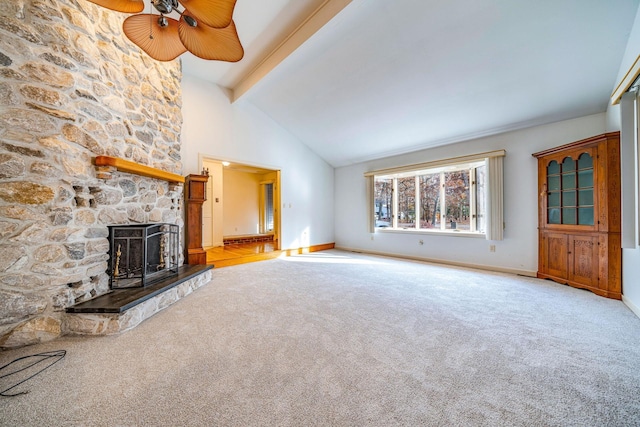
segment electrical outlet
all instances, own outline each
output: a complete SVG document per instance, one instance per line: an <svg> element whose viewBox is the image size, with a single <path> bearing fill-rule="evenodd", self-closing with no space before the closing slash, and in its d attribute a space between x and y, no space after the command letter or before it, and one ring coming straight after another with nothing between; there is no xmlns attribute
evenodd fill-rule
<svg viewBox="0 0 640 427"><path fill-rule="evenodd" d="M496 250L496 246L494 245L490 245L489 248L490 252L495 252Z"/></svg>

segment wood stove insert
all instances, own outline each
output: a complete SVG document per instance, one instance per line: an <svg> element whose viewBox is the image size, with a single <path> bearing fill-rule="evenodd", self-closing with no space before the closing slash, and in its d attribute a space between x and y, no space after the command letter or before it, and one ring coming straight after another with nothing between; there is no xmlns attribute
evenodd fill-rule
<svg viewBox="0 0 640 427"><path fill-rule="evenodd" d="M154 224L116 225L108 226L110 247L109 254L109 263L110 289L116 289L142 287L155 282L178 274L179 246L179 228L176 224L160 223Z"/></svg>

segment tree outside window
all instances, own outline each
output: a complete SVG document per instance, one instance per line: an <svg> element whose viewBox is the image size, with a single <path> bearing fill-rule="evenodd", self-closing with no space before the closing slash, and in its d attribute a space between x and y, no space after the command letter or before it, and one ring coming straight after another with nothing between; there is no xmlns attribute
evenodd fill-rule
<svg viewBox="0 0 640 427"><path fill-rule="evenodd" d="M375 179L374 184L374 210L376 223L376 227L392 227L393 209L393 179L387 179L381 178L379 179Z"/></svg>
<svg viewBox="0 0 640 427"><path fill-rule="evenodd" d="M470 186L470 170L464 170L444 173L445 200L446 210L446 221L445 225L446 229L470 230L470 196L469 192Z"/></svg>
<svg viewBox="0 0 640 427"><path fill-rule="evenodd" d="M398 192L398 228L415 228L415 222L416 216L415 205L416 195L415 178L414 176L406 178L397 178Z"/></svg>
<svg viewBox="0 0 640 427"><path fill-rule="evenodd" d="M440 192L441 194L440 174L419 175L420 197L420 210L421 214L420 223L420 228L427 229L440 229Z"/></svg>

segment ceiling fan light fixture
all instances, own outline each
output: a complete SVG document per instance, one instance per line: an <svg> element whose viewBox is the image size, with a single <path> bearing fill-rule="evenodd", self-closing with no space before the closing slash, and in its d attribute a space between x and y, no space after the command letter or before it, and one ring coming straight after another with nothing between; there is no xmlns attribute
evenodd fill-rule
<svg viewBox="0 0 640 427"><path fill-rule="evenodd" d="M150 0L155 9L159 11L162 14L170 14L173 10L178 8L178 0Z"/></svg>
<svg viewBox="0 0 640 427"><path fill-rule="evenodd" d="M192 17L187 15L183 15L183 18L186 23L190 26L193 27L197 27L197 21Z"/></svg>
<svg viewBox="0 0 640 427"><path fill-rule="evenodd" d="M236 0L149 0L151 4L160 14L139 14L144 8L144 0L87 0L112 10L129 13L139 13L124 20L123 27L124 34L151 57L160 61L171 61L187 51L202 59L236 62L243 58L244 51L232 18ZM174 12L180 15L179 21L175 19L165 16ZM182 6L186 9L181 12L178 6Z"/></svg>

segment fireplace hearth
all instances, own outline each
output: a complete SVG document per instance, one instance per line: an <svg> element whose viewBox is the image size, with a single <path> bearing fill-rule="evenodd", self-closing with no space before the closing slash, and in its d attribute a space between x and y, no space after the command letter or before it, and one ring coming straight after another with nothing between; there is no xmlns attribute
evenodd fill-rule
<svg viewBox="0 0 640 427"><path fill-rule="evenodd" d="M153 224L113 225L108 227L110 247L109 252L109 263L110 289L118 289L143 287L161 280L178 274L179 246L179 228L176 224L160 223Z"/></svg>

